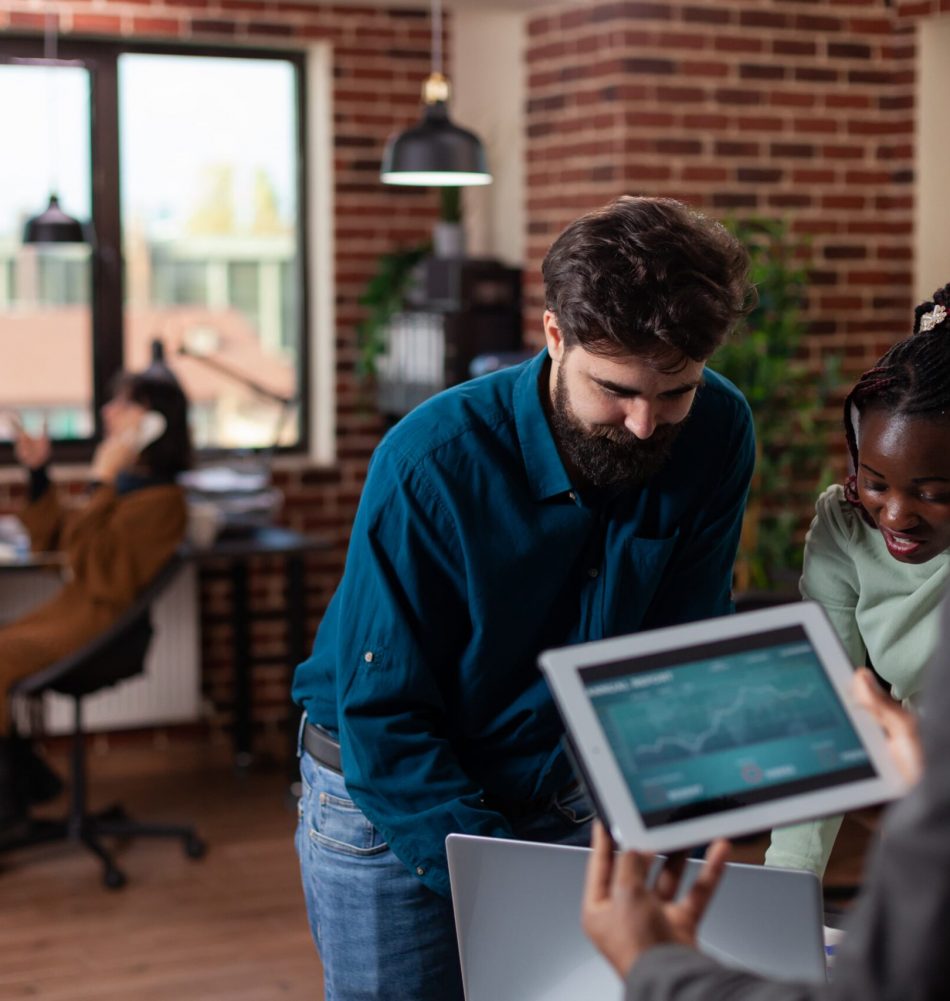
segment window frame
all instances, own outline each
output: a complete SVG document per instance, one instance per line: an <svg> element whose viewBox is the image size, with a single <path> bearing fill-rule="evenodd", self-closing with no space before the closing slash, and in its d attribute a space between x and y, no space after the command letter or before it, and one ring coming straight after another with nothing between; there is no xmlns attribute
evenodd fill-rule
<svg viewBox="0 0 950 1001"><path fill-rule="evenodd" d="M91 222L96 241L91 254L92 401L94 434L92 438L53 441L52 462L77 463L88 462L102 436L101 406L107 398L110 380L123 368L124 305L119 127L118 65L121 54L142 54L284 61L293 67L297 98L296 115L297 248L296 265L300 305L298 318L297 401L298 440L294 446L280 446L274 451L281 455L309 455L311 447L311 396L310 291L308 277L311 273L308 186L309 155L307 130L308 110L307 50L145 41L134 39L97 40L67 35L57 39L57 59L81 64L90 73L90 126ZM35 35L7 35L0 39L0 64L44 59L44 39ZM0 466L15 462L11 443L0 442ZM224 455L233 450L218 447L201 451L204 455ZM233 451L269 451L265 449L241 449Z"/></svg>

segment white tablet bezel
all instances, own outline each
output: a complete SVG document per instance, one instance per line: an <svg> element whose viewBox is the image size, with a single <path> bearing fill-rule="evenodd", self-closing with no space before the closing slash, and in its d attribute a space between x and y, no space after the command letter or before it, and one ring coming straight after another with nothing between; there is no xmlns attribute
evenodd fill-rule
<svg viewBox="0 0 950 1001"><path fill-rule="evenodd" d="M671 851L698 845L717 837L735 837L884 802L900 796L907 788L886 747L884 734L870 716L856 704L850 690L854 669L821 606L814 602L798 602L791 604L543 652L538 660L561 714L588 784L615 841L624 849ZM646 828L585 689L582 672L591 666L696 646L697 659L702 659L703 644L762 633L791 626L803 627L828 678L865 747L877 776L849 781L826 789L800 793Z"/></svg>

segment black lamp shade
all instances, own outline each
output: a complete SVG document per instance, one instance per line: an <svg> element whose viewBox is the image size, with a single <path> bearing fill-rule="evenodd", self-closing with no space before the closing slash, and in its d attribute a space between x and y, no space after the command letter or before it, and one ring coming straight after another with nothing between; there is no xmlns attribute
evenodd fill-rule
<svg viewBox="0 0 950 1001"><path fill-rule="evenodd" d="M23 239L24 244L65 243L85 243L87 240L81 223L61 210L57 196L52 194L47 208L42 213L27 220L24 228Z"/></svg>
<svg viewBox="0 0 950 1001"><path fill-rule="evenodd" d="M452 123L449 119L446 103L439 101L426 106L422 120L416 125L400 133L388 141L382 158L381 177L383 183L424 186L451 186L484 185L492 182L483 145L475 134Z"/></svg>

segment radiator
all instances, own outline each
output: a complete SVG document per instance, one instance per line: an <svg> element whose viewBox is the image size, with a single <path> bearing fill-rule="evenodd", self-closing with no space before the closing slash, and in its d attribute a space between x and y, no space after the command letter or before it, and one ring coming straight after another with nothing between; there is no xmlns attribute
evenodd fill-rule
<svg viewBox="0 0 950 1001"><path fill-rule="evenodd" d="M152 620L155 631L146 660L145 673L83 699L83 726L90 731L113 730L194 721L200 717L200 668L199 599L196 567L187 563L152 607ZM26 612L55 592L59 586L57 576L49 571L19 570L0 574L0 620L7 622ZM49 693L44 699L44 715L47 733L60 733L72 731L73 699Z"/></svg>

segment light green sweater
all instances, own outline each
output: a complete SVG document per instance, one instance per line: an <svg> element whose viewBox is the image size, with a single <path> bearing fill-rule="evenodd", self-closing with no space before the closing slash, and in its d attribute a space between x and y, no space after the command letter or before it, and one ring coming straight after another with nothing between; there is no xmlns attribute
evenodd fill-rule
<svg viewBox="0 0 950 1001"><path fill-rule="evenodd" d="M937 644L940 606L950 575L950 553L946 552L923 564L913 566L894 559L887 550L880 532L865 523L856 509L846 502L841 485L829 487L817 500L816 516L806 537L803 572L800 588L803 598L816 600L823 606L855 666L871 663L877 672L891 684L893 697L913 704L922 687L924 669ZM810 870L822 876L842 820L841 816L775 830L765 858L766 865Z"/></svg>

